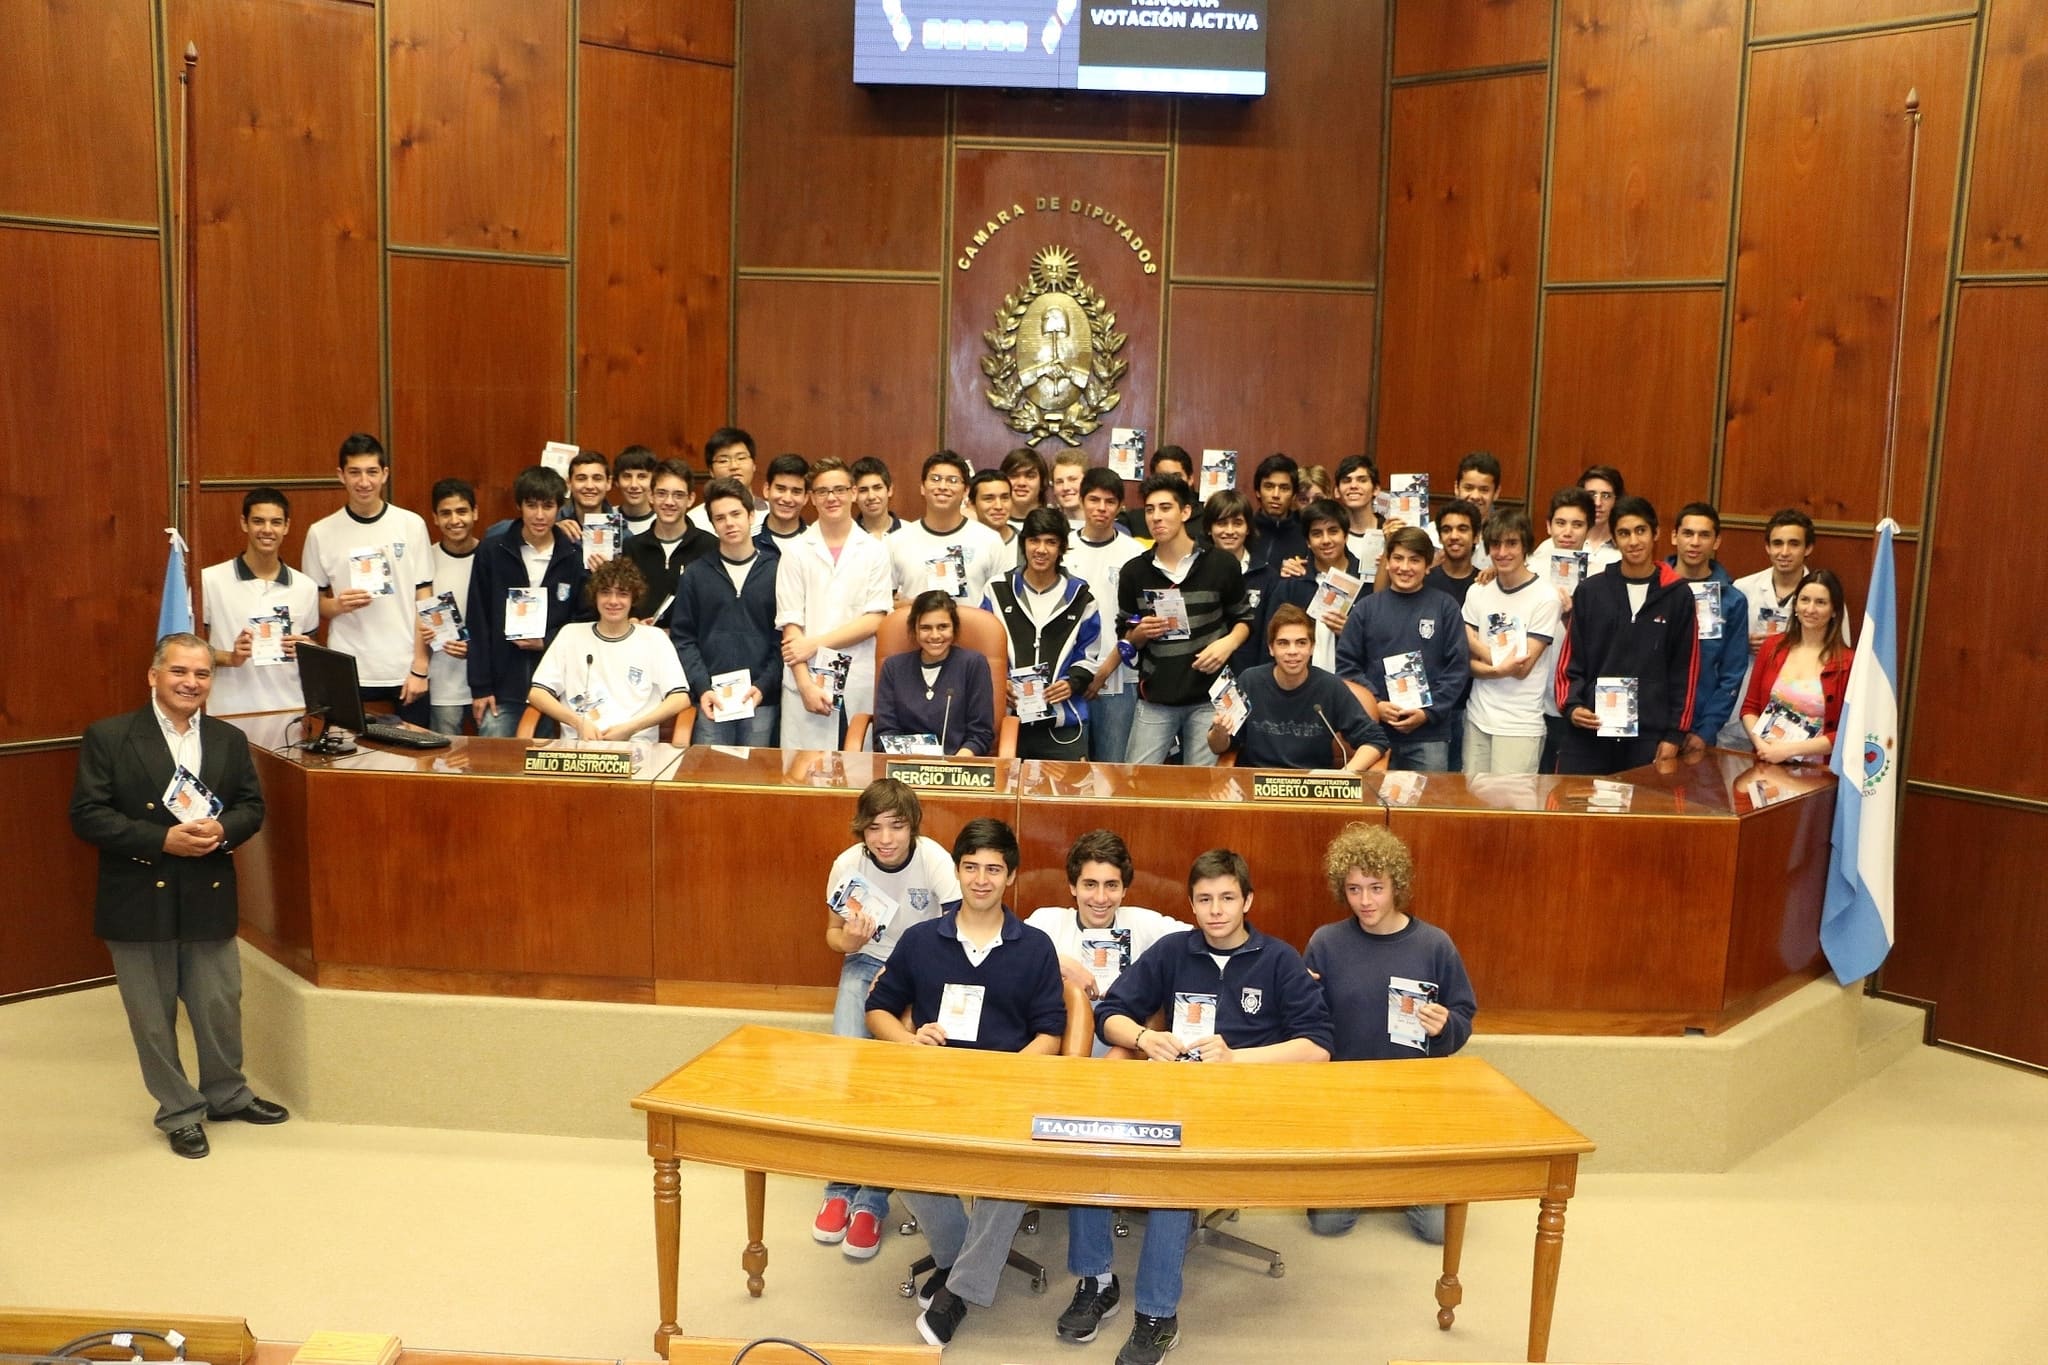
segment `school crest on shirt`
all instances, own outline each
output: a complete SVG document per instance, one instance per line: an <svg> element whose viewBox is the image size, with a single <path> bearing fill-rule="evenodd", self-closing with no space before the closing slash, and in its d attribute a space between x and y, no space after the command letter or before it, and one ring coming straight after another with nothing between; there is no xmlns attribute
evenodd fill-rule
<svg viewBox="0 0 2048 1365"><path fill-rule="evenodd" d="M1261 605L1263 590L1255 588L1246 590L1247 605L1252 609L1257 610Z"/></svg>
<svg viewBox="0 0 2048 1365"><path fill-rule="evenodd" d="M1241 1012L1248 1016L1255 1016L1260 1012L1263 1001L1262 988L1246 987L1241 990L1240 1003Z"/></svg>
<svg viewBox="0 0 2048 1365"><path fill-rule="evenodd" d="M928 913L932 905L933 894L929 888L911 888L907 894L907 901L911 908L920 914Z"/></svg>
<svg viewBox="0 0 2048 1365"><path fill-rule="evenodd" d="M1436 622L1432 619L1425 618L1419 620L1417 624L1420 637L1426 640L1432 639L1435 633Z"/></svg>
<svg viewBox="0 0 2048 1365"><path fill-rule="evenodd" d="M643 668L637 666L631 666L628 670L628 678L629 684L636 687L642 684L644 676Z"/></svg>

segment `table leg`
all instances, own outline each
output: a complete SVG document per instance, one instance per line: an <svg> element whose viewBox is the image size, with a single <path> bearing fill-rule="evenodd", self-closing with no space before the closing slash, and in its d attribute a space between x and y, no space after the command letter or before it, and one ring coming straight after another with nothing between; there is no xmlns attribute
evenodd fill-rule
<svg viewBox="0 0 2048 1365"><path fill-rule="evenodd" d="M1462 1302L1462 1286L1458 1277L1468 1209L1466 1204L1454 1203L1445 1205L1445 1238L1443 1252L1443 1273L1436 1285L1435 1293L1439 1308L1437 1319L1440 1330L1448 1331L1452 1327L1456 1309Z"/></svg>
<svg viewBox="0 0 2048 1365"><path fill-rule="evenodd" d="M679 1333L678 1312L679 1236L680 1229L679 1180L679 1158L672 1155L657 1155L654 1159L654 1204L658 1286L661 1320L654 1337L656 1355L665 1361L669 1339Z"/></svg>
<svg viewBox="0 0 2048 1365"><path fill-rule="evenodd" d="M763 1273L768 1262L767 1251L763 1242L765 1205L765 1171L747 1170L744 1174L747 1224L749 1240L742 1257L742 1268L748 1272L747 1288L751 1297L761 1297L764 1286Z"/></svg>
<svg viewBox="0 0 2048 1365"><path fill-rule="evenodd" d="M1541 1198L1535 1243L1527 1359L1532 1362L1547 1361L1547 1350L1562 1250L1566 1200Z"/></svg>

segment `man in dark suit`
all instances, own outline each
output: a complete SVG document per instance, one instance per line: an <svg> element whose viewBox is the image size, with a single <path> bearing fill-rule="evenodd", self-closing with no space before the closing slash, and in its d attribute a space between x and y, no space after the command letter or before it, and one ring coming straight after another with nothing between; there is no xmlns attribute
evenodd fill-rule
<svg viewBox="0 0 2048 1365"><path fill-rule="evenodd" d="M147 1088L159 1103L155 1121L180 1157L203 1158L210 1150L201 1119L272 1124L288 1119L286 1108L255 1097L243 1078L235 868L231 851L256 834L265 808L243 732L202 714L214 677L212 653L204 639L180 632L160 640L148 676L153 695L145 708L94 723L84 736L70 813L73 831L100 850L94 931L108 946ZM183 998L198 1050L199 1085L195 1088L183 1072L175 1026L178 1001Z"/></svg>

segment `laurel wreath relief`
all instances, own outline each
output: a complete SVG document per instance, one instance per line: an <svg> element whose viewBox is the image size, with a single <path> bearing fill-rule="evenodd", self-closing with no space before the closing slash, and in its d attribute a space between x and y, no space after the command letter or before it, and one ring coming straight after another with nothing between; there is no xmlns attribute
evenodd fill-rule
<svg viewBox="0 0 2048 1365"><path fill-rule="evenodd" d="M996 312L996 327L983 335L991 353L981 358L991 406L1005 414L1006 425L1035 442L1052 435L1073 446L1100 427L1100 418L1120 403L1120 393L1114 386L1128 370L1128 362L1118 356L1128 338L1115 330L1116 314L1106 306L1098 291L1081 277L1077 259L1064 247L1048 246L1036 253L1023 292L1006 296ZM1055 290L1072 298L1088 319L1092 350L1088 381L1077 398L1062 409L1047 411L1026 394L1017 359L1021 325L1035 300Z"/></svg>

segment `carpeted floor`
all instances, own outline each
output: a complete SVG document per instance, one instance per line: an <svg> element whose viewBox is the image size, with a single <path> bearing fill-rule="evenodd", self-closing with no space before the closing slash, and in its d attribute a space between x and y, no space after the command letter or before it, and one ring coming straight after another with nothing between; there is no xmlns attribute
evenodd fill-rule
<svg viewBox="0 0 2048 1365"><path fill-rule="evenodd" d="M98 990L0 1007L0 1087L10 1119L0 1137L0 1302L31 1306L152 1308L243 1315L264 1339L297 1339L320 1327L392 1330L413 1346L593 1357L649 1357L655 1316L648 1161L634 1142L290 1122L275 1130L216 1124L209 1160L179 1161L153 1129L114 993ZM2048 1358L2048 1082L2037 1076L1937 1050L1917 1049L1786 1138L1720 1176L1588 1175L1571 1205L1551 1357L1560 1361L2029 1365ZM1465 1304L1451 1334L1434 1328L1435 1251L1411 1240L1398 1215L1374 1215L1343 1241L1313 1239L1297 1214L1247 1213L1238 1230L1285 1251L1289 1273L1279 1281L1216 1251L1198 1250L1188 1264L1180 1362L1504 1360L1522 1358L1534 1204L1474 1206L1464 1262ZM706 1334L914 1341L911 1307L894 1288L922 1241L888 1237L879 1260L858 1266L808 1240L817 1191L797 1181L770 1180L768 1294L749 1301L737 1260L743 1238L737 1173L684 1168L683 1325ZM1051 1324L1068 1298L1062 1217L1055 1212L1022 1248L1052 1265L1053 1286L1041 1297L1013 1276L994 1310L971 1314L947 1359L959 1362L1112 1362L1129 1320L1126 1308L1089 1347L1056 1343ZM1120 1271L1134 1267L1136 1243L1120 1248Z"/></svg>

